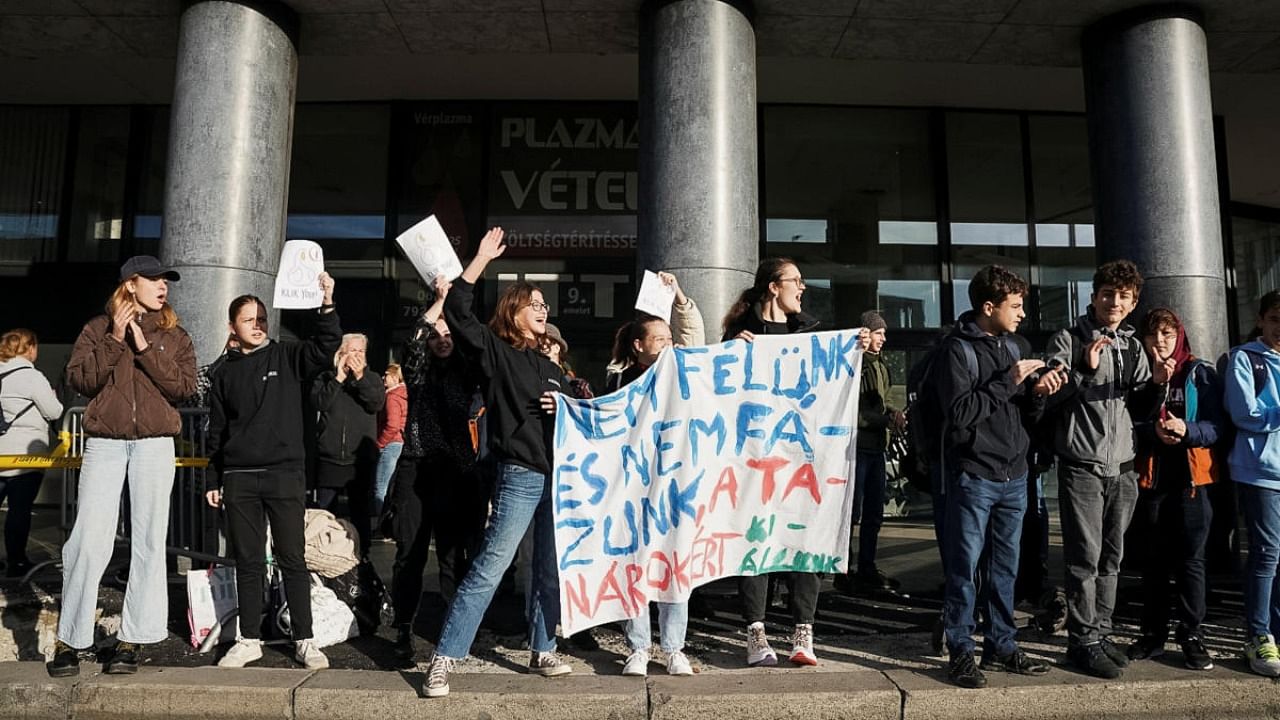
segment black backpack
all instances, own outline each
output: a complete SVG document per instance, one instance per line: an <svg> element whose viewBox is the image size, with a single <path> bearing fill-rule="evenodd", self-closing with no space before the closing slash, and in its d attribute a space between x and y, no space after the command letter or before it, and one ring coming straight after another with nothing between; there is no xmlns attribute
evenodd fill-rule
<svg viewBox="0 0 1280 720"><path fill-rule="evenodd" d="M937 396L936 362L953 342L959 343L970 380L975 386L979 378L979 369L976 353L970 341L950 336L941 341L909 370L906 391L908 424L906 438L908 447L901 462L901 470L913 487L926 491L930 490L929 469L942 461L945 438L949 431L946 421L947 415ZM997 338L1017 363L1021 358L1021 349L1008 334Z"/></svg>
<svg viewBox="0 0 1280 720"><path fill-rule="evenodd" d="M2 407L0 407L0 435L4 435L19 418L34 407L35 403L33 401L11 418L6 418L3 411ZM23 366L0 374L0 390L2 390L3 379L18 371L32 368Z"/></svg>

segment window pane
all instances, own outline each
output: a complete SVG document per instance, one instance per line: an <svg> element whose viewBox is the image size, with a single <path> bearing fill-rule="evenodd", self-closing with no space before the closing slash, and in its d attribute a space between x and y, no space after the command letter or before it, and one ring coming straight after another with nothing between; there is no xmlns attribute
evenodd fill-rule
<svg viewBox="0 0 1280 720"><path fill-rule="evenodd" d="M79 114L79 135L76 146L75 180L68 250L68 259L74 262L117 262L121 259L124 228L125 177L129 142L130 116L128 107L82 108Z"/></svg>
<svg viewBox="0 0 1280 720"><path fill-rule="evenodd" d="M63 194L69 119L68 108L0 106L0 266L14 266L19 271L32 263L56 260L59 214L64 208Z"/></svg>
<svg viewBox="0 0 1280 720"><path fill-rule="evenodd" d="M1087 307L1095 263L1093 213L1086 119L1081 116L1050 116L1032 115L1029 119L1029 139L1036 234L1037 258L1040 267L1039 286L1039 327L1043 330L1054 330L1069 326Z"/></svg>
<svg viewBox="0 0 1280 720"><path fill-rule="evenodd" d="M1240 339L1246 338L1256 325L1258 305L1263 294L1280 288L1280 223L1269 222L1232 216L1232 231L1237 289L1238 316Z"/></svg>
<svg viewBox="0 0 1280 720"><path fill-rule="evenodd" d="M812 107L769 107L764 109L764 190L767 254L791 256L798 262L808 284L804 308L832 328L856 325L863 310L877 307L886 311L886 322L893 327L936 327L940 319L936 211L927 111Z"/></svg>

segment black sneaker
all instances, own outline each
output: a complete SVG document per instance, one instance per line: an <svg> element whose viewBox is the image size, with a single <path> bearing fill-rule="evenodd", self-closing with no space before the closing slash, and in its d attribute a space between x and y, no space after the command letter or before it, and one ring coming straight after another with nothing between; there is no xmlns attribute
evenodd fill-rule
<svg viewBox="0 0 1280 720"><path fill-rule="evenodd" d="M408 626L401 626L397 628L396 639L394 645L394 651L396 659L403 664L409 664L413 662L413 657L415 652L412 629Z"/></svg>
<svg viewBox="0 0 1280 720"><path fill-rule="evenodd" d="M986 677L975 663L973 652L953 653L948 668L948 677L959 687L970 689L977 689L985 687L987 683Z"/></svg>
<svg viewBox="0 0 1280 720"><path fill-rule="evenodd" d="M1126 654L1129 660L1140 660L1153 659L1162 656L1164 652L1165 639L1152 636L1148 636L1144 635L1130 644L1126 650Z"/></svg>
<svg viewBox="0 0 1280 720"><path fill-rule="evenodd" d="M898 581L886 575L876 567L858 571L853 577L853 584L855 591L867 593L883 592L896 590L901 585Z"/></svg>
<svg viewBox="0 0 1280 720"><path fill-rule="evenodd" d="M1121 676L1122 671L1103 650L1101 643L1091 643L1067 648L1067 659L1070 664L1090 675L1106 679L1115 679Z"/></svg>
<svg viewBox="0 0 1280 720"><path fill-rule="evenodd" d="M118 640L112 652L112 658L106 663L105 674L132 674L137 672L139 655L139 645Z"/></svg>
<svg viewBox="0 0 1280 720"><path fill-rule="evenodd" d="M1181 641L1181 648L1184 655L1184 663L1187 668L1195 670L1209 670L1213 668L1213 663L1210 655L1205 647L1202 638L1196 635L1192 635Z"/></svg>
<svg viewBox="0 0 1280 720"><path fill-rule="evenodd" d="M1123 668L1128 665L1129 659L1127 655L1116 645L1112 641L1109 637L1102 637L1099 643L1103 651L1110 660L1118 667Z"/></svg>
<svg viewBox="0 0 1280 720"><path fill-rule="evenodd" d="M56 678L71 677L80 674L78 651L60 640L56 640L53 658L46 666L49 676Z"/></svg>
<svg viewBox="0 0 1280 720"><path fill-rule="evenodd" d="M852 574L840 574L833 577L833 589L845 595L853 595L855 592L855 588Z"/></svg>
<svg viewBox="0 0 1280 720"><path fill-rule="evenodd" d="M1021 649L1017 648L1007 656L999 657L993 652L984 652L980 668L982 670L1032 676L1040 676L1049 673L1049 666L1045 663L1033 659L1027 656Z"/></svg>

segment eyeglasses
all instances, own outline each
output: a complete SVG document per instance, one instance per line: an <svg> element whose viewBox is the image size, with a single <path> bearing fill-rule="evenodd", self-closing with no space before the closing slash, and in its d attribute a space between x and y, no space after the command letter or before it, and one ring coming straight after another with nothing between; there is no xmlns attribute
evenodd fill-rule
<svg viewBox="0 0 1280 720"><path fill-rule="evenodd" d="M781 283L790 282L795 282L799 288L803 288L807 286L803 278L799 277L794 277L792 278L780 278L777 282Z"/></svg>
<svg viewBox="0 0 1280 720"><path fill-rule="evenodd" d="M547 303L543 302L532 302L526 305L536 311L545 312L549 312L550 307Z"/></svg>

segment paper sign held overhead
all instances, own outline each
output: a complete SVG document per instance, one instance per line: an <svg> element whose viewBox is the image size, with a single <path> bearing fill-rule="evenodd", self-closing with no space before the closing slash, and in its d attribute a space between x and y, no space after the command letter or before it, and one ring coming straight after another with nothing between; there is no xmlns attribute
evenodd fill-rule
<svg viewBox="0 0 1280 720"><path fill-rule="evenodd" d="M675 299L675 292L674 288L663 283L654 272L645 269L641 286L636 298L635 309L663 319L669 323L673 304Z"/></svg>
<svg viewBox="0 0 1280 720"><path fill-rule="evenodd" d="M451 281L461 275L463 268L446 234L436 217L432 215L412 227L397 237L397 243L425 283L432 288L437 275L443 275Z"/></svg>
<svg viewBox="0 0 1280 720"><path fill-rule="evenodd" d="M319 276L324 270L324 261L322 248L316 243L308 240L288 240L284 245L278 269L274 292L273 307L277 309L310 309L319 308L323 302L323 292L319 283Z"/></svg>

